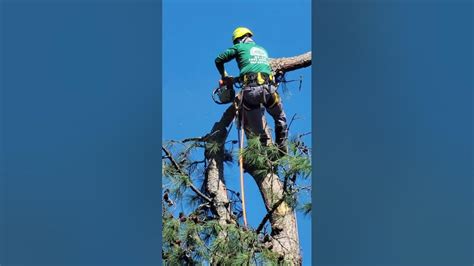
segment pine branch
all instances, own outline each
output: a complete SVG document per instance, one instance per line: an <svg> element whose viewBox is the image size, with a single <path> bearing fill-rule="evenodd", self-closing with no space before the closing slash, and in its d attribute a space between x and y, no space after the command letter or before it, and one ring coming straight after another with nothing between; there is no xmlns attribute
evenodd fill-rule
<svg viewBox="0 0 474 266"><path fill-rule="evenodd" d="M297 119L296 115L297 117L297 113L295 113L292 117L289 123L288 124L287 130L290 131L290 130L292 123Z"/></svg>
<svg viewBox="0 0 474 266"><path fill-rule="evenodd" d="M181 168L177 162L176 162L172 156L171 152L168 150L163 146L162 145L162 149L165 153L167 157L175 168L183 175L189 177ZM188 181L187 184L194 192L206 201L208 202L212 202L212 200L201 192L191 181Z"/></svg>

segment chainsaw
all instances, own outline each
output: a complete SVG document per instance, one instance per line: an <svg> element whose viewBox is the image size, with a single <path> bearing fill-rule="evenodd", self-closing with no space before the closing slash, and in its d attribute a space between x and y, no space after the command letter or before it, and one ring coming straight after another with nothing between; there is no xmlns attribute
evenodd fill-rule
<svg viewBox="0 0 474 266"><path fill-rule="evenodd" d="M213 90L212 97L213 101L218 104L226 104L230 103L234 100L235 96L235 92L234 85L235 83L239 83L239 78L227 77L224 79L219 80L219 87Z"/></svg>

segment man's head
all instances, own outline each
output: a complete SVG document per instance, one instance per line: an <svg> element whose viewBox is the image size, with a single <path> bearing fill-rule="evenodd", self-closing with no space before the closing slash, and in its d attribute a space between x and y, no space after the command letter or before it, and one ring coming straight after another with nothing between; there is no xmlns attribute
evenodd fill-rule
<svg viewBox="0 0 474 266"><path fill-rule="evenodd" d="M248 37L254 36L253 35L253 34L250 30L250 29L243 27L239 27L234 30L232 38L234 44L239 43L243 38Z"/></svg>

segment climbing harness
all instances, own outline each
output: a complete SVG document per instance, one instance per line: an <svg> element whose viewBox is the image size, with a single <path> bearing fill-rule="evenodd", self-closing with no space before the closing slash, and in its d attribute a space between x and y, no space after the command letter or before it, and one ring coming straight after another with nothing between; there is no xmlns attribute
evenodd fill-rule
<svg viewBox="0 0 474 266"><path fill-rule="evenodd" d="M259 72L257 73L252 73L244 74L242 77L242 83L245 85L251 84L262 85L266 83L270 83L274 81L274 79L273 75L269 75L265 73Z"/></svg>

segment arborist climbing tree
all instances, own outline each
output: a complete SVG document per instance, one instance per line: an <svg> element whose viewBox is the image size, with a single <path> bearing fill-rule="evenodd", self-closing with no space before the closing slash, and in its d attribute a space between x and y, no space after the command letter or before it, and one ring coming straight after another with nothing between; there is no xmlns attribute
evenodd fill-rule
<svg viewBox="0 0 474 266"><path fill-rule="evenodd" d="M286 117L277 91L277 85L270 66L269 61L268 53L263 47L256 44L252 38L253 34L250 29L243 27L239 27L234 30L232 37L233 46L217 56L215 63L221 77L221 83L226 85L233 86L233 77L229 76L225 69L224 64L234 59L236 59L240 73L237 80L242 84L242 88L234 104L237 105L237 115L240 126L245 131L247 138L257 136L263 145L269 145L272 143L270 134L267 130L266 122L264 114L264 108L272 116L275 122L275 139L281 155L287 152L287 126ZM241 130L240 139L240 154L239 158L240 172L241 193L244 225L247 226L247 219L245 205L243 157L243 134Z"/></svg>
<svg viewBox="0 0 474 266"><path fill-rule="evenodd" d="M217 56L215 63L218 70L224 83L229 83L233 78L228 75L224 67L224 63L236 59L240 73L238 79L242 85L242 89L237 99L237 103L239 106L239 119L245 130L247 137L254 135L260 137L262 144L267 145L271 143L268 132L265 131L264 108L271 115L275 123L275 141L282 153L286 153L287 149L287 121L280 98L277 92L277 88L276 79L273 75L269 62L269 57L267 51L261 46L256 44L252 38L253 34L248 28L242 27L235 29L232 36L233 46Z"/></svg>
<svg viewBox="0 0 474 266"><path fill-rule="evenodd" d="M206 261L212 265L302 265L296 215L296 208L304 207L305 213L310 212L312 206L298 201L298 196L311 190L311 186L300 184L300 179L307 180L311 174L310 148L304 144L302 137L308 134L301 134L288 139L288 129L292 124L294 116L288 124L277 90L278 84L286 84L285 73L311 65L311 52L288 58L269 58L267 51L252 40L253 34L249 29L241 27L235 30L232 36L233 46L217 56L215 63L221 77L219 87L213 91L213 99L216 103L229 105L209 133L201 137L185 139L181 141L173 140L163 146L163 176L169 181L163 193L163 245L162 252L163 260L169 265L192 265ZM247 225L245 207L245 194L243 190L243 167L255 180L265 205L266 212L257 226ZM234 140L227 140L233 122L237 120L240 129L239 162L241 173L241 194L235 191L225 183L225 163L233 164ZM172 208L182 201L187 194L196 207L187 214L182 211L176 218ZM240 73L235 78L227 74L224 64L236 58ZM277 145L274 145L265 120L265 109L275 121L275 141ZM204 149L204 160L194 158L194 151ZM243 132L247 135L247 146L243 147ZM236 97L234 86L241 89Z"/></svg>

